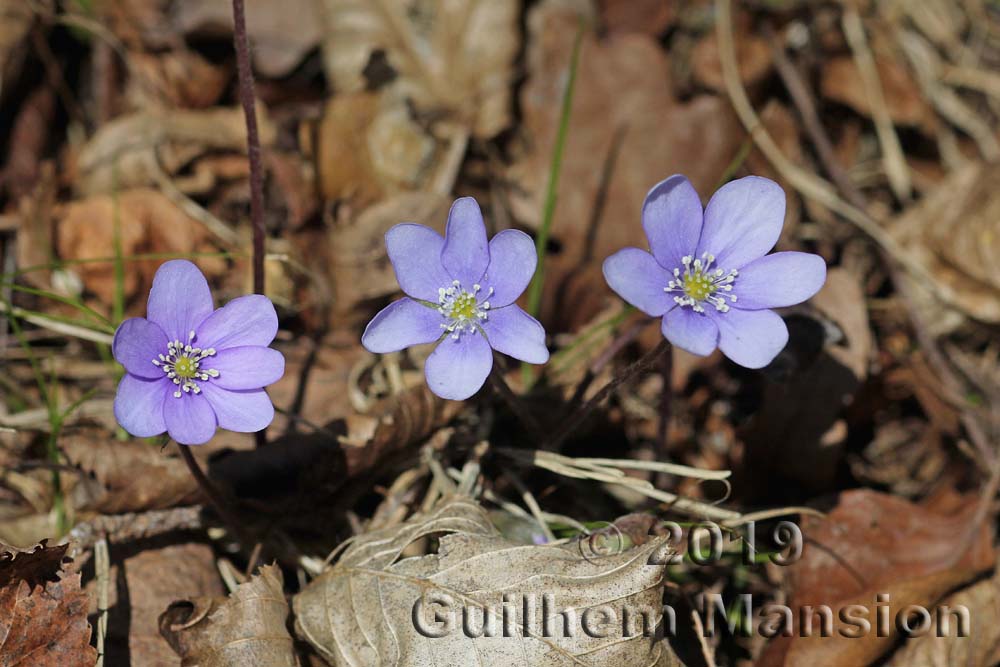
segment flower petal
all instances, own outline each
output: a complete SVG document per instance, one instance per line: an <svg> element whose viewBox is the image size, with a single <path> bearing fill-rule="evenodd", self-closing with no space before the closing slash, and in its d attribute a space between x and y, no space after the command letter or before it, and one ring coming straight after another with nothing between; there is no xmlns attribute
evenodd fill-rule
<svg viewBox="0 0 1000 667"><path fill-rule="evenodd" d="M167 430L164 419L164 402L174 385L163 377L156 380L145 379L126 373L119 384L113 406L114 415L119 424L129 433L137 437L150 437L158 435Z"/></svg>
<svg viewBox="0 0 1000 667"><path fill-rule="evenodd" d="M204 395L196 395L192 393L184 393L177 399L171 391L163 403L163 415L169 435L177 442L184 445L199 445L204 444L212 438L216 430L217 422L215 413L211 405ZM175 392L177 386L171 384Z"/></svg>
<svg viewBox="0 0 1000 667"><path fill-rule="evenodd" d="M545 344L545 332L541 324L517 305L511 305L506 307L489 311L487 319L480 324L487 335L488 342L493 349L519 360L535 364L545 364L550 356Z"/></svg>
<svg viewBox="0 0 1000 667"><path fill-rule="evenodd" d="M197 327L195 341L201 349L213 348L220 350L233 347L250 346L268 346L274 338L278 329L278 321L276 311L270 299L262 295L253 294L236 298L214 312Z"/></svg>
<svg viewBox="0 0 1000 667"><path fill-rule="evenodd" d="M798 252L779 252L754 260L742 268L734 284L734 293L738 299L732 306L746 310L752 310L791 306L805 301L818 292L825 282L826 272L826 264L822 257L814 254Z"/></svg>
<svg viewBox="0 0 1000 667"><path fill-rule="evenodd" d="M693 255L697 249L703 221L703 210L698 194L688 179L681 175L674 175L655 185L647 195L642 208L642 224L652 252L658 263L669 271L682 267L681 260L685 255Z"/></svg>
<svg viewBox="0 0 1000 667"><path fill-rule="evenodd" d="M412 297L438 303L438 289L449 286L452 279L441 263L441 256L445 242L443 237L431 228L413 223L404 223L393 226L385 235L387 252L399 284L403 292Z"/></svg>
<svg viewBox="0 0 1000 667"><path fill-rule="evenodd" d="M787 326L780 316L770 310L743 310L732 308L723 314L710 308L707 312L717 324L719 331L719 347L726 356L734 362L747 368L761 368L770 363L784 347L788 340Z"/></svg>
<svg viewBox="0 0 1000 667"><path fill-rule="evenodd" d="M781 187L770 179L754 176L749 176L726 184L713 195L705 210L704 224L697 255L707 252L716 256L716 266L725 270L739 269L751 261L763 256L773 248L779 237L784 222L785 208L785 194Z"/></svg>
<svg viewBox="0 0 1000 667"><path fill-rule="evenodd" d="M224 389L237 390L257 389L272 384L281 378L284 372L285 360L281 353L271 348L259 346L245 346L224 349L200 362L200 369L213 369L219 371L219 377L200 383L202 389L208 383Z"/></svg>
<svg viewBox="0 0 1000 667"><path fill-rule="evenodd" d="M463 287L469 289L474 283L480 283L490 263L490 255L485 226L479 205L473 197L464 197L456 200L451 207L446 228L445 241L441 256L441 263L448 272L452 279L460 281Z"/></svg>
<svg viewBox="0 0 1000 667"><path fill-rule="evenodd" d="M425 367L425 374L430 390L441 398L455 400L465 400L477 392L483 385L492 368L493 361L491 348L485 337L477 333L464 333L456 340L450 337L444 338L428 358Z"/></svg>
<svg viewBox="0 0 1000 667"><path fill-rule="evenodd" d="M603 271L606 281L611 288L626 301L651 316L661 316L675 305L673 298L664 291L673 276L659 264L650 253L636 248L625 248L607 258L603 264Z"/></svg>
<svg viewBox="0 0 1000 667"><path fill-rule="evenodd" d="M133 318L123 321L116 331L112 343L112 352L115 359L124 366L128 373L145 378L155 379L164 377L163 369L151 362L167 351L168 338L160 326L144 318Z"/></svg>
<svg viewBox="0 0 1000 667"><path fill-rule="evenodd" d="M209 383L202 388L203 394L214 410L219 427L232 431L246 433L259 431L265 428L272 422L274 415L274 407L266 391L262 389L257 389L242 391L231 391Z"/></svg>
<svg viewBox="0 0 1000 667"><path fill-rule="evenodd" d="M536 269L537 257L535 246L530 236L518 230L508 229L497 234L489 243L490 264L482 281L495 291L487 298L493 307L502 307L512 304L526 289Z"/></svg>
<svg viewBox="0 0 1000 667"><path fill-rule="evenodd" d="M364 331L361 342L366 349L374 353L386 353L398 351L414 345L429 343L439 339L444 333L442 326L444 318L437 310L419 303L409 298L405 297L392 303L375 315Z"/></svg>
<svg viewBox="0 0 1000 667"><path fill-rule="evenodd" d="M206 279L196 265L186 260L171 260L161 265L156 272L147 303L147 318L160 326L169 340L179 340L186 343L190 332L196 328L213 310L212 296Z"/></svg>
<svg viewBox="0 0 1000 667"><path fill-rule="evenodd" d="M661 330L665 338L674 346L699 356L707 356L717 348L719 339L719 329L713 320L707 315L703 313L698 313L689 307L678 306L665 315L661 324Z"/></svg>

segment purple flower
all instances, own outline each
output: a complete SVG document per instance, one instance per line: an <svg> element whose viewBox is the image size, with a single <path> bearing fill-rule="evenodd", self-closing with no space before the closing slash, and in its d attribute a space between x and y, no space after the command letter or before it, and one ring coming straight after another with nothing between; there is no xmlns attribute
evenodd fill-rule
<svg viewBox="0 0 1000 667"><path fill-rule="evenodd" d="M786 199L781 187L769 179L751 176L728 183L715 193L703 212L700 200L690 181L678 174L655 185L647 196L642 209L642 222L652 253L628 247L604 260L603 271L609 286L625 300L653 317L663 316L661 332L673 345L704 357L717 347L736 364L755 369L769 364L789 340L785 322L771 308L789 306L807 300L821 288L827 275L824 260L817 255L799 252L781 252L765 256L776 244L783 225Z"/></svg>
<svg viewBox="0 0 1000 667"><path fill-rule="evenodd" d="M238 297L215 311L208 283L196 266L187 260L166 261L157 271L147 302L147 317L124 320L115 333L112 348L114 357L127 370L119 385L114 404L114 414L121 425L134 436L149 437L166 432L179 443L187 445L205 444L214 434L217 426L237 432L255 432L263 429L273 420L274 408L263 387L280 379L284 371L284 357L277 351L267 347L277 334L277 316L271 301L261 294Z"/></svg>
<svg viewBox="0 0 1000 667"><path fill-rule="evenodd" d="M514 303L533 277L537 261L534 244L524 232L505 229L488 242L480 208L472 197L456 199L449 213L445 238L426 226L409 223L396 225L386 233L387 251L402 290L407 296L381 310L367 326L361 340L365 348L374 353L396 352L410 346L441 341L426 361L425 374L430 389L443 399L464 400L480 390L493 366L492 349L529 363L544 364L549 358L543 326Z"/></svg>

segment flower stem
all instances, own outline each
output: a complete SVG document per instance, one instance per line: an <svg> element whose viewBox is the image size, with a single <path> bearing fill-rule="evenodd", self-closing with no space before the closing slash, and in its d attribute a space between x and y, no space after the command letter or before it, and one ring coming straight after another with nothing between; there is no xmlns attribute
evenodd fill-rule
<svg viewBox="0 0 1000 667"><path fill-rule="evenodd" d="M508 406L536 442L541 443L545 441L544 432L539 423L527 409L519 398L510 387L499 370L495 365L490 375L491 385L495 391Z"/></svg>
<svg viewBox="0 0 1000 667"><path fill-rule="evenodd" d="M183 458L192 475L200 488L217 514L235 535L239 534L239 528L240 524L236 521L235 517L229 510L220 491L208 478L203 471L191 452L189 446L177 443Z"/></svg>
<svg viewBox="0 0 1000 667"><path fill-rule="evenodd" d="M594 396L570 415L566 420L562 428L546 442L545 449L552 450L558 447L572 432L576 430L589 414L597 407L614 391L620 386L634 377L654 367L660 355L670 348L670 343L664 339L657 346L612 379Z"/></svg>
<svg viewBox="0 0 1000 667"><path fill-rule="evenodd" d="M250 213L252 229L253 265L253 289L256 294L265 294L265 284L264 259L265 253L265 232L263 212L263 167L261 157L261 150L255 106L254 81L250 57L246 24L244 0L233 0L234 36L234 46L236 53L239 98L243 108L247 130L248 155L250 171L249 177L250 191ZM260 430L255 435L257 448L266 444L266 430Z"/></svg>

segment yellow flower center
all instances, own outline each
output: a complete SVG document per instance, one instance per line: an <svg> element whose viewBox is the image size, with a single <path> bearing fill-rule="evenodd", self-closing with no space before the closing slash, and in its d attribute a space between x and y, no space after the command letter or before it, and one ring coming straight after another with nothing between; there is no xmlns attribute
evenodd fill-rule
<svg viewBox="0 0 1000 667"><path fill-rule="evenodd" d="M458 319L471 319L476 315L477 303L475 296L467 292L463 292L454 299L451 314L452 317Z"/></svg>
<svg viewBox="0 0 1000 667"><path fill-rule="evenodd" d="M471 291L463 289L459 281L455 280L450 286L439 288L439 300L437 310L445 320L440 326L457 341L462 333L476 333L479 323L487 319L490 306L488 299L493 292L493 288L489 288L488 292L484 295L480 294L482 287L478 284L473 285Z"/></svg>
<svg viewBox="0 0 1000 667"><path fill-rule="evenodd" d="M734 284L739 272L735 269L728 272L721 268L711 268L716 258L708 253L703 253L701 257L686 256L682 258L683 272L681 267L674 267L673 278L663 290L669 294L674 293L673 299L679 306L690 306L695 312L704 313L704 303L712 305L719 312L727 312L730 308L728 301L733 303L737 302L737 295L732 293Z"/></svg>
<svg viewBox="0 0 1000 667"><path fill-rule="evenodd" d="M191 378L195 376L198 365L188 356L180 356L174 365L174 372L181 378Z"/></svg>

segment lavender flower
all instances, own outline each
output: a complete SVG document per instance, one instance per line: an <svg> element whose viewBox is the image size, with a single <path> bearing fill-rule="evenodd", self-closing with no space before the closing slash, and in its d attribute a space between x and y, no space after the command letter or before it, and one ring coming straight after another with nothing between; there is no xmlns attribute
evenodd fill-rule
<svg viewBox="0 0 1000 667"><path fill-rule="evenodd" d="M441 341L426 361L425 374L430 389L443 399L464 400L480 390L493 366L492 349L526 362L540 364L549 360L543 327L514 303L534 275L537 259L533 242L524 232L505 229L488 242L480 208L473 198L456 199L449 213L445 238L426 226L409 223L396 225L386 233L387 252L405 297L390 304L372 319L361 338L365 348L374 353L396 352L410 346Z"/></svg>
<svg viewBox="0 0 1000 667"><path fill-rule="evenodd" d="M749 368L760 368L771 362L787 343L788 333L784 320L770 309L801 303L816 293L825 282L826 266L821 256L798 252L781 252L765 256L775 245L784 223L785 197L781 187L769 179L751 176L728 183L715 193L703 211L697 192L684 176L674 175L651 188L642 208L642 223L653 254L633 247L624 249L606 259L602 268L609 286L625 300L653 317L663 316L661 332L674 345L700 356L708 355L717 347L734 362Z"/></svg>
<svg viewBox="0 0 1000 667"><path fill-rule="evenodd" d="M217 426L237 432L255 432L263 429L273 420L274 408L263 387L278 380L284 373L284 357L277 351L267 347L277 334L277 312L268 298L259 294L240 297L213 312L213 301L206 279L194 264L182 259L165 262L157 271L147 302L147 317L124 320L116 332L112 346L113 356L127 370L119 385L114 404L115 419L132 435L145 438L166 432L179 443L189 445L205 444L214 434Z"/></svg>

